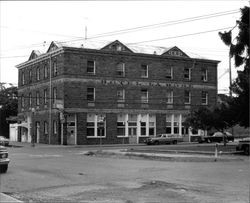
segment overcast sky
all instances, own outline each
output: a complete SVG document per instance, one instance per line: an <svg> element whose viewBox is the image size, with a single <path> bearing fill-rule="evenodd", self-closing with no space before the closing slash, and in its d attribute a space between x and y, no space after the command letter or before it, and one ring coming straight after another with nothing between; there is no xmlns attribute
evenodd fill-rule
<svg viewBox="0 0 250 203"><path fill-rule="evenodd" d="M245 6L249 6L248 1L241 0L235 1L221 1L217 0L205 1L189 1L184 1L91 1L20 1L0 1L0 24L1 28L0 43L0 65L1 69L0 74L0 81L10 83L17 84L18 78L17 70L15 66L23 62L27 61L32 50L37 50L46 51L51 41L62 41L73 40L81 37L85 38L85 28L87 25L87 39L94 41L113 41L117 39L124 43L135 43L142 42L137 45L148 45L166 47L177 46L186 53L189 54L221 61L218 67L218 77L219 75L218 88L220 93L228 93L229 74L227 73L222 76L229 67L228 53L228 49L219 38L218 31L211 31L221 29L221 31L229 30L240 17L239 9ZM160 24L158 23L166 23L154 27L150 26L145 29L138 30L117 35L110 35L94 38L96 35L109 32L126 29L150 25ZM236 71L233 66L233 79L236 75ZM157 39L167 38L163 40L157 40ZM193 17L198 17L195 21ZM233 30L237 33L237 28Z"/></svg>

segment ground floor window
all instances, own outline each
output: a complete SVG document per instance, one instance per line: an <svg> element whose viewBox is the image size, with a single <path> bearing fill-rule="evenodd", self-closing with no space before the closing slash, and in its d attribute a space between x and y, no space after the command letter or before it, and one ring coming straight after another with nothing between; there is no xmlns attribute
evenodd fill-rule
<svg viewBox="0 0 250 203"><path fill-rule="evenodd" d="M106 136L106 116L103 114L87 114L87 137L102 137Z"/></svg>

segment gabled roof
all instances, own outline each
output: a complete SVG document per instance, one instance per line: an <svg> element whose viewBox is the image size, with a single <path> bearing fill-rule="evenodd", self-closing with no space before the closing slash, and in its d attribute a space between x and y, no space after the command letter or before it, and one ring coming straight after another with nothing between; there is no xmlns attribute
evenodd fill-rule
<svg viewBox="0 0 250 203"><path fill-rule="evenodd" d="M42 54L41 52L37 50L33 50L30 55L29 59L27 60L31 60L36 58Z"/></svg>
<svg viewBox="0 0 250 203"><path fill-rule="evenodd" d="M133 51L129 49L129 48L119 41L118 40L114 40L116 41L110 43L102 48L100 49L102 50L106 50L117 51L128 52L133 53Z"/></svg>
<svg viewBox="0 0 250 203"><path fill-rule="evenodd" d="M189 56L176 46L175 46L171 48L162 54L163 55L175 56L180 57L189 57Z"/></svg>
<svg viewBox="0 0 250 203"><path fill-rule="evenodd" d="M61 48L61 44L56 42L57 41L52 41L47 51L47 53L51 51L55 51L54 50L59 48L60 46Z"/></svg>

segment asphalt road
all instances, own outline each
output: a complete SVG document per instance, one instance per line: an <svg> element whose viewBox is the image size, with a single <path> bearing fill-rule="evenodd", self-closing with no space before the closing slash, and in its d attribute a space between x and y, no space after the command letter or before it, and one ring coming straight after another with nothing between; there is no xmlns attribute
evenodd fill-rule
<svg viewBox="0 0 250 203"><path fill-rule="evenodd" d="M0 191L18 199L28 202L109 202L119 203L122 202L126 203L141 202L210 202L249 202L249 159L246 155L240 161L214 162L183 162L133 159L133 158L110 157L88 156L82 155L89 150L99 149L99 147L87 147L53 146L31 147L28 145L18 148L8 148L11 160L7 174L1 174ZM107 149L118 148L120 147L107 147Z"/></svg>

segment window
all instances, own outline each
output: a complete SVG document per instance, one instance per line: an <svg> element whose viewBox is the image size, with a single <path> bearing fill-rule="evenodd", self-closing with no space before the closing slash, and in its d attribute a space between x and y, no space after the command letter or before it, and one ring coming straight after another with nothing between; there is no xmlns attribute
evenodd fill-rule
<svg viewBox="0 0 250 203"><path fill-rule="evenodd" d="M24 103L25 103L24 99L24 95L22 95L21 98L21 108L24 108Z"/></svg>
<svg viewBox="0 0 250 203"><path fill-rule="evenodd" d="M21 85L24 85L25 83L25 74L23 70L21 73Z"/></svg>
<svg viewBox="0 0 250 203"><path fill-rule="evenodd" d="M117 117L117 136L125 136L125 126L126 120L125 116L126 118L125 114L118 114Z"/></svg>
<svg viewBox="0 0 250 203"><path fill-rule="evenodd" d="M173 104L173 92L174 91L170 90L168 92L167 90L166 97L167 101L165 102L168 104Z"/></svg>
<svg viewBox="0 0 250 203"><path fill-rule="evenodd" d="M29 107L32 107L32 93L29 93Z"/></svg>
<svg viewBox="0 0 250 203"><path fill-rule="evenodd" d="M202 105L207 105L208 103L208 93L204 91L202 91L202 96L201 94L202 99L201 97L202 101Z"/></svg>
<svg viewBox="0 0 250 203"><path fill-rule="evenodd" d="M52 95L53 93L52 97L52 101L54 105L57 99L57 88L55 87L54 86L52 92L53 90Z"/></svg>
<svg viewBox="0 0 250 203"><path fill-rule="evenodd" d="M87 114L87 136L90 137L104 137L105 135L106 123L106 119L105 115L99 114L100 115L92 114Z"/></svg>
<svg viewBox="0 0 250 203"><path fill-rule="evenodd" d="M179 120L180 116L178 115L174 115L174 134L179 134Z"/></svg>
<svg viewBox="0 0 250 203"><path fill-rule="evenodd" d="M141 134L142 136L146 136L146 122L140 122L141 126Z"/></svg>
<svg viewBox="0 0 250 203"><path fill-rule="evenodd" d="M191 102L191 95L190 91L186 90L185 89L184 96L184 103L186 104L190 104Z"/></svg>
<svg viewBox="0 0 250 203"><path fill-rule="evenodd" d="M36 80L39 81L40 79L40 69L41 68L37 67L36 72Z"/></svg>
<svg viewBox="0 0 250 203"><path fill-rule="evenodd" d="M48 78L49 72L49 68L47 64L45 64L44 67L44 77L45 79Z"/></svg>
<svg viewBox="0 0 250 203"><path fill-rule="evenodd" d="M171 134L172 132L171 127L172 129L171 125L172 127L172 115L166 115L166 133L167 133Z"/></svg>
<svg viewBox="0 0 250 203"><path fill-rule="evenodd" d="M173 79L173 68L171 67L167 67L166 70L166 78L169 79Z"/></svg>
<svg viewBox="0 0 250 203"><path fill-rule="evenodd" d="M28 75L29 73L29 83L33 82L32 81L32 70L30 68Z"/></svg>
<svg viewBox="0 0 250 203"><path fill-rule="evenodd" d="M121 89L117 90L117 102L125 102L125 90L124 89Z"/></svg>
<svg viewBox="0 0 250 203"><path fill-rule="evenodd" d="M124 77L125 75L125 64L123 63L119 63L118 65L117 63L116 70L117 76L119 76Z"/></svg>
<svg viewBox="0 0 250 203"><path fill-rule="evenodd" d="M53 122L53 133L56 134L57 134L57 121L55 119Z"/></svg>
<svg viewBox="0 0 250 203"><path fill-rule="evenodd" d="M148 78L148 65L141 65L141 77L144 78Z"/></svg>
<svg viewBox="0 0 250 203"><path fill-rule="evenodd" d="M45 120L44 125L44 134L48 134L48 124Z"/></svg>
<svg viewBox="0 0 250 203"><path fill-rule="evenodd" d="M58 75L58 72L57 61L54 61L53 64L52 69L53 67L53 75L54 77Z"/></svg>
<svg viewBox="0 0 250 203"><path fill-rule="evenodd" d="M87 63L87 73L94 74L95 74L95 61L91 60L88 60Z"/></svg>
<svg viewBox="0 0 250 203"><path fill-rule="evenodd" d="M146 89L142 89L141 92L141 102L144 103L148 103L148 90Z"/></svg>
<svg viewBox="0 0 250 203"><path fill-rule="evenodd" d="M201 80L205 82L207 81L207 69L202 69L201 74Z"/></svg>
<svg viewBox="0 0 250 203"><path fill-rule="evenodd" d="M149 122L149 134L150 136L154 136L155 134L155 122Z"/></svg>
<svg viewBox="0 0 250 203"><path fill-rule="evenodd" d="M40 104L40 96L39 92L36 92L36 106L39 106Z"/></svg>
<svg viewBox="0 0 250 203"><path fill-rule="evenodd" d="M48 97L48 93L47 89L44 89L44 104L47 105L48 101L47 95Z"/></svg>
<svg viewBox="0 0 250 203"><path fill-rule="evenodd" d="M184 79L189 80L191 80L191 69L189 68L184 68Z"/></svg>
<svg viewBox="0 0 250 203"><path fill-rule="evenodd" d="M88 88L87 89L87 101L92 102L96 101L95 100L95 88L90 87Z"/></svg>

